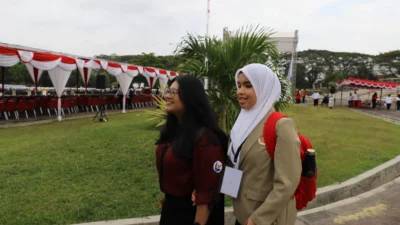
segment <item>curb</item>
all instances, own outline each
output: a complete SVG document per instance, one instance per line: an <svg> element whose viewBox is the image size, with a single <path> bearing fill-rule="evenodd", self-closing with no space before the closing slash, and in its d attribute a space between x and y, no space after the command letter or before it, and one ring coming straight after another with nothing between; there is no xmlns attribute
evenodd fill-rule
<svg viewBox="0 0 400 225"><path fill-rule="evenodd" d="M316 198L307 206L305 210L300 211L300 212L336 202L345 199L353 197L361 194L378 187L391 181L400 176L400 156L397 157L385 163L378 166L373 169L363 173L342 183L332 185L318 189Z"/></svg>
<svg viewBox="0 0 400 225"><path fill-rule="evenodd" d="M400 120L395 119L391 117L382 115L378 115L374 113L370 112L362 111L361 110L347 109L349 110L366 115L379 119L383 120L387 122L394 123L392 124L400 125Z"/></svg>
<svg viewBox="0 0 400 225"><path fill-rule="evenodd" d="M324 210L327 207L336 207L345 204L351 203L355 199L359 199L359 197L353 197L362 194L367 197L371 195L370 191L396 179L396 182L400 182L400 158L400 154L399 156L364 173L348 180L342 183L332 185L318 189L316 198L310 203L306 209L298 212L298 217ZM159 223L160 215L140 218L126 219L108 221L104 221L75 224L73 225L158 225ZM225 207L225 224L228 225L234 224L235 219L233 215L233 207Z"/></svg>
<svg viewBox="0 0 400 225"><path fill-rule="evenodd" d="M41 120L36 120L24 122L11 123L9 124L0 125L0 129L4 129L18 127L22 127L35 125L51 123L56 122L60 122L64 121L82 119L86 118L93 117L95 116L96 112L93 112L90 114L73 116L63 117L62 121L58 121L58 118ZM139 112L145 110L151 109L151 107L147 107L149 108L142 108L126 110L126 113ZM114 111L106 111L107 116L108 115L112 115L123 114L121 110L117 111L113 110Z"/></svg>

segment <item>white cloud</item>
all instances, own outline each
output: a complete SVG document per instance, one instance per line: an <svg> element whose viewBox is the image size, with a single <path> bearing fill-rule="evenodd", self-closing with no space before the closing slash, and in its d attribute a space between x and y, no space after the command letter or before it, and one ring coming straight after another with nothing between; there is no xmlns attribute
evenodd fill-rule
<svg viewBox="0 0 400 225"><path fill-rule="evenodd" d="M176 47L168 43L178 43L187 32L200 34L204 34L206 29L206 0L96 0L2 0L0 6L0 42L16 44L88 56L116 53L120 55L125 54L138 54L142 52L153 52L164 55L172 52ZM395 9L400 8L400 1L392 0L354 0L350 1L338 0L284 0L280 1L240 0L211 0L211 11L210 34L221 36L223 27L234 29L245 25L258 24L272 28L277 31L290 31L299 30L300 39L299 50L310 49L325 49L339 51L354 51L375 54L385 51L399 49L400 32L398 28L400 24L399 16Z"/></svg>

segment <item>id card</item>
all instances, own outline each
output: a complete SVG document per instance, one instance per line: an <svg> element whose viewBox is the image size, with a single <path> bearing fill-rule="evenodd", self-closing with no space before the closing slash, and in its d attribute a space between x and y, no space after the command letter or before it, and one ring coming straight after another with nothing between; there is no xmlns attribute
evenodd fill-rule
<svg viewBox="0 0 400 225"><path fill-rule="evenodd" d="M230 167L226 167L222 183L221 190L222 193L230 196L234 198L237 198L238 193L240 186L241 181L243 172L239 170Z"/></svg>

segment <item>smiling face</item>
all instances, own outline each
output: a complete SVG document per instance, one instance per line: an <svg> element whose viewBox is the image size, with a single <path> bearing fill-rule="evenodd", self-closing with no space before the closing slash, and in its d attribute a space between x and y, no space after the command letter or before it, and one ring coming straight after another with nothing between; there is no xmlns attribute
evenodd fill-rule
<svg viewBox="0 0 400 225"><path fill-rule="evenodd" d="M238 84L237 91L237 97L240 105L242 109L248 110L252 108L256 103L257 101L257 97L254 89L252 85L246 76L242 73L241 72L238 76L237 81L237 86Z"/></svg>
<svg viewBox="0 0 400 225"><path fill-rule="evenodd" d="M166 105L165 108L166 112L171 113L178 117L179 119L183 115L184 109L184 105L182 101L180 99L178 91L179 90L179 86L178 82L175 81L171 86L171 87L166 89L165 97L166 101Z"/></svg>

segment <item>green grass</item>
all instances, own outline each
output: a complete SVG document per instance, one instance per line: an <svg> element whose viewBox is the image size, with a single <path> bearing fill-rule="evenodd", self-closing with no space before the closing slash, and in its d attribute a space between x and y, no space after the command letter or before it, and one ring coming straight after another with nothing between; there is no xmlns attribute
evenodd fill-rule
<svg viewBox="0 0 400 225"><path fill-rule="evenodd" d="M400 126L362 114L350 111L345 108L336 108L331 110L326 107L315 107L308 105L295 105L286 113L295 120L299 132L308 137L317 153L317 162L319 169L318 187L320 187L347 180L379 165L391 159L400 154L400 148L398 139L400 136Z"/></svg>
<svg viewBox="0 0 400 225"><path fill-rule="evenodd" d="M81 222L137 217L158 213L156 205L161 196L159 192L154 158L156 131L151 124L144 122L145 118L141 112L115 116L109 116L110 121L106 123L92 122L92 118L33 126L0 130L1 143L0 160L0 194L1 198L0 209L0 224L67 224Z"/></svg>
<svg viewBox="0 0 400 225"><path fill-rule="evenodd" d="M147 118L142 112L109 116L109 121L105 123L92 122L91 118L40 125L0 130L0 202L0 224L32 225L37 224L66 224L137 217L159 214L157 203L162 196L159 190L155 164L155 142L158 132L154 127L155 123L145 122ZM398 138L400 134L400 127L368 116L337 108L333 110L305 105L296 105L287 112L296 122L300 132L309 137L318 153L319 178L317 186L323 186L346 180L395 157L398 153Z"/></svg>

